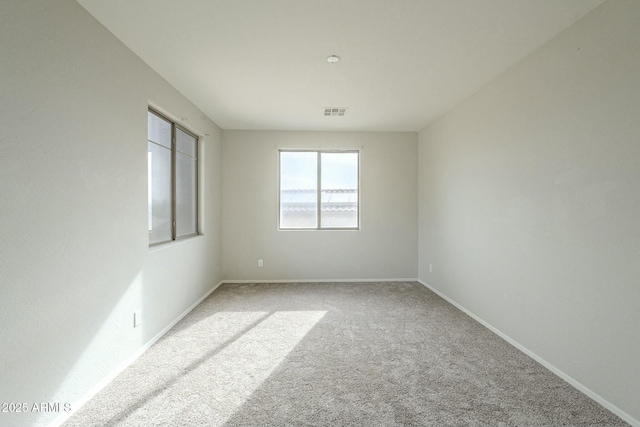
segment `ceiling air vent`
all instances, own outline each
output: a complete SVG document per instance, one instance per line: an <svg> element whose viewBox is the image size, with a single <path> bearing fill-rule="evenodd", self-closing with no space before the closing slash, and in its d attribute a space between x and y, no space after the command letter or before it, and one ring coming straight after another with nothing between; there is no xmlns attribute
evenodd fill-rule
<svg viewBox="0 0 640 427"><path fill-rule="evenodd" d="M345 116L346 112L349 109L346 107L328 107L324 109L324 116Z"/></svg>

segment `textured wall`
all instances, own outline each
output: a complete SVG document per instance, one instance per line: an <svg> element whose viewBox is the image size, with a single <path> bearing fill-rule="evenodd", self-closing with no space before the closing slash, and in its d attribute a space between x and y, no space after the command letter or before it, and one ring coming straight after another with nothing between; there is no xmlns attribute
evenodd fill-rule
<svg viewBox="0 0 640 427"><path fill-rule="evenodd" d="M632 417L640 421L640 327L640 54L640 1L608 1L425 130L419 135L419 256L420 278Z"/></svg>
<svg viewBox="0 0 640 427"><path fill-rule="evenodd" d="M355 132L285 132L263 131L225 131L223 133L223 270L225 279L340 279L415 278L417 273L417 133ZM278 148L360 149L361 230L277 231ZM259 258L264 260L264 267L258 269L257 262Z"/></svg>
<svg viewBox="0 0 640 427"><path fill-rule="evenodd" d="M50 403L73 403L220 281L220 130L72 0L50 2L25 0L0 2L0 26L2 33L0 47L0 236L0 402ZM204 236L149 251L147 244L147 106L149 102L180 119L185 116L195 132L211 136L203 138L204 203L202 207ZM50 421L57 413L0 414L0 424L22 426ZM133 330L132 319L134 309L142 311L142 325Z"/></svg>

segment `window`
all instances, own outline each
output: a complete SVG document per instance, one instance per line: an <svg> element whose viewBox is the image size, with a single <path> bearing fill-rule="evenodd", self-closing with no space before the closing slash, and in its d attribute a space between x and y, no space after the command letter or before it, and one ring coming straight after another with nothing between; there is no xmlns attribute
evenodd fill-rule
<svg viewBox="0 0 640 427"><path fill-rule="evenodd" d="M198 234L198 138L194 135L158 113L149 108L148 115L148 221L149 245L170 241Z"/></svg>
<svg viewBox="0 0 640 427"><path fill-rule="evenodd" d="M355 151L306 151L280 150L279 155L279 229L359 229L359 153Z"/></svg>

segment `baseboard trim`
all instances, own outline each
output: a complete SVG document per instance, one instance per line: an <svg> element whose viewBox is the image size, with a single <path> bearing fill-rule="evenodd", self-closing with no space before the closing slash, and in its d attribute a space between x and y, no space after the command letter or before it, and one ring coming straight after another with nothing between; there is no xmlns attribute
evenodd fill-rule
<svg viewBox="0 0 640 427"><path fill-rule="evenodd" d="M418 282L418 278L386 278L384 279L276 279L272 280L266 279L240 280L223 280L221 284L231 284L254 283L258 284L277 283L335 283L368 282Z"/></svg>
<svg viewBox="0 0 640 427"><path fill-rule="evenodd" d="M418 282L454 306L494 333L507 342L531 358L587 396L618 416L633 427L640 427L640 421L633 417L567 374L506 334L481 318L427 283L417 278Z"/></svg>
<svg viewBox="0 0 640 427"><path fill-rule="evenodd" d="M221 285L224 281L220 281L209 290L194 303L152 338L125 360L115 369L87 392L79 399L71 405L71 411L63 414L52 421L48 427L59 427L72 416L86 403L111 382L123 371L129 366L162 337L181 320L203 301Z"/></svg>
<svg viewBox="0 0 640 427"><path fill-rule="evenodd" d="M172 328L219 287L223 284L259 283L287 283L370 282L418 282L481 324L485 327L565 381L634 427L640 427L640 421L633 417L576 380L541 357L461 305L427 283L417 278L389 278L387 279L310 279L288 280L222 280L215 285L200 298L150 340L137 350L108 375L73 404L70 412L62 414L50 423L48 427L58 427L77 412L80 408L113 380L118 375L128 367Z"/></svg>

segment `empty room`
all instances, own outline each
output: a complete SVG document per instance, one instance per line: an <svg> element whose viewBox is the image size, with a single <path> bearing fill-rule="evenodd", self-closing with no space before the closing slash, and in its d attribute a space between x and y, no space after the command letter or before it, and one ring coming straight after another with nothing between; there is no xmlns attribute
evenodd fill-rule
<svg viewBox="0 0 640 427"><path fill-rule="evenodd" d="M640 426L640 0L328 0L324 2L291 0L2 0L0 12L0 426L373 426Z"/></svg>

